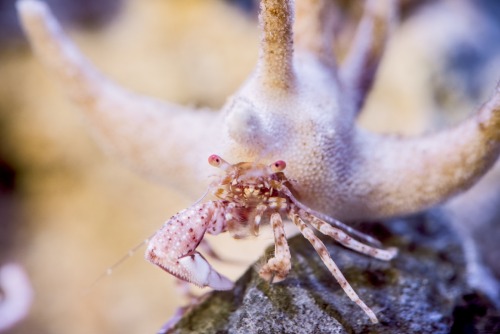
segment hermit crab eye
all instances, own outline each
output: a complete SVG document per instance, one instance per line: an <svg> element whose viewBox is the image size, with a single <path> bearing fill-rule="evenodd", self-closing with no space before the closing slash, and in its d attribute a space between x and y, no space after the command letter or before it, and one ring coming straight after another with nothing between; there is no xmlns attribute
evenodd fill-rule
<svg viewBox="0 0 500 334"><path fill-rule="evenodd" d="M215 155L211 155L208 159L209 164L215 167L221 168L223 170L227 171L232 165L230 164L219 156L214 154Z"/></svg>
<svg viewBox="0 0 500 334"><path fill-rule="evenodd" d="M213 154L208 159L209 164L215 167L220 167L222 163L223 159L220 156Z"/></svg>
<svg viewBox="0 0 500 334"><path fill-rule="evenodd" d="M283 160L279 160L271 164L271 168L273 171L274 172L279 172L284 170L286 166L286 164Z"/></svg>

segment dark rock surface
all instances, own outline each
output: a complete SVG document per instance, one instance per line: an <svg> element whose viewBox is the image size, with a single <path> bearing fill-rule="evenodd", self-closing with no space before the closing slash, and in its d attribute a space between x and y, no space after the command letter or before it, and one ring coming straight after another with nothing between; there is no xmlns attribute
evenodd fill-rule
<svg viewBox="0 0 500 334"><path fill-rule="evenodd" d="M365 224L359 228L374 235L387 246L397 246L400 250L398 257L390 263L372 259L344 248L326 238L322 238L333 258L360 297L378 316L380 323L373 326L362 310L348 298L320 260L310 244L300 235L290 240L293 264L289 277L283 282L270 284L260 279L254 268L250 268L238 281L232 291L211 293L180 320L169 333L475 333L474 328L495 328L499 314L485 298L475 293L467 286L464 257L460 241L448 226L445 217L436 210L422 215L383 223Z"/></svg>

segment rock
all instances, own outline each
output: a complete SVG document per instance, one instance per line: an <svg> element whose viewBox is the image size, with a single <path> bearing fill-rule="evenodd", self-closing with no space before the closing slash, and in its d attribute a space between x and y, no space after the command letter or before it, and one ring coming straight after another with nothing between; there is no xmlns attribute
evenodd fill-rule
<svg viewBox="0 0 500 334"><path fill-rule="evenodd" d="M464 256L459 237L449 228L446 216L436 210L413 217L381 223L364 224L360 229L377 237L386 246L397 246L401 252L396 259L388 263L370 258L341 247L326 238L322 238L333 258L357 293L378 316L380 323L373 325L361 309L349 299L328 271L309 243L300 235L289 240L293 262L292 270L287 279L280 283L270 284L260 279L254 267L250 269L238 280L233 291L216 291L211 293L182 318L169 333L391 333L451 333L462 333L461 321L472 327L478 316L490 316L482 324L494 324L499 314L485 311L494 309L492 304L485 301L481 303L482 313L477 311L475 294L467 284ZM460 321L454 321L454 317L460 317Z"/></svg>
<svg viewBox="0 0 500 334"><path fill-rule="evenodd" d="M454 322L450 331L451 334L482 333L487 334L500 333L500 310L496 309L490 300L484 295L478 292L467 294L465 294L458 303L454 310L453 314Z"/></svg>

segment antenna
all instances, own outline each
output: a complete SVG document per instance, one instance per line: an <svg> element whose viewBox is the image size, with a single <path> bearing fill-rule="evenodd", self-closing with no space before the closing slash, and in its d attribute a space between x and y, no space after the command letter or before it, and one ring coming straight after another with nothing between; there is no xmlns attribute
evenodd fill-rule
<svg viewBox="0 0 500 334"><path fill-rule="evenodd" d="M112 275L113 271L119 266L123 263L129 258L133 256L141 247L148 244L150 240L157 232L151 235L147 238L132 248L128 250L127 254L123 256L117 261L106 269L100 276L83 291L83 295L89 294L96 285L105 278Z"/></svg>
<svg viewBox="0 0 500 334"><path fill-rule="evenodd" d="M128 252L117 261L106 269L99 277L95 279L93 283L87 288L83 292L84 296L85 295L89 294L96 285L105 278L112 275L113 271L128 259L134 255L139 249L145 245L147 245L156 233L156 231L147 238L132 248L128 250ZM209 193L210 187L205 191L205 193L192 205L196 205L204 199L207 195Z"/></svg>

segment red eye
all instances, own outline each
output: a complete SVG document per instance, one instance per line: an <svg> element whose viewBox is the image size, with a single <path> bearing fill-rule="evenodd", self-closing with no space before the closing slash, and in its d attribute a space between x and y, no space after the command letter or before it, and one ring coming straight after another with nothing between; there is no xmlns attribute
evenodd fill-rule
<svg viewBox="0 0 500 334"><path fill-rule="evenodd" d="M283 160L279 160L275 162L271 165L271 167L274 172L278 172L282 171L286 168L286 164Z"/></svg>
<svg viewBox="0 0 500 334"><path fill-rule="evenodd" d="M213 154L208 159L209 164L215 167L219 167L220 166L222 162L222 158L220 156Z"/></svg>
<svg viewBox="0 0 500 334"><path fill-rule="evenodd" d="M223 170L226 170L232 166L231 164L230 164L219 156L214 154L208 158L208 160L209 164L215 167L217 167Z"/></svg>

